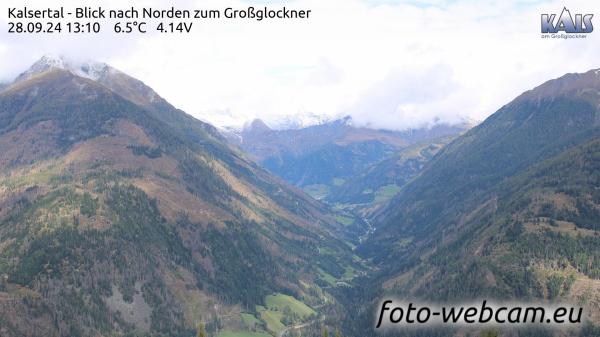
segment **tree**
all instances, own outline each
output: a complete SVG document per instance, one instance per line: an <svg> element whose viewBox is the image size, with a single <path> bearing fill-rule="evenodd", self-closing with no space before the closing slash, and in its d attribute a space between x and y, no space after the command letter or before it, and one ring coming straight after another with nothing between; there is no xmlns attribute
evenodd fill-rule
<svg viewBox="0 0 600 337"><path fill-rule="evenodd" d="M342 334L340 329L338 328L336 328L335 333L335 337L342 337Z"/></svg>
<svg viewBox="0 0 600 337"><path fill-rule="evenodd" d="M199 323L197 327L197 337L207 337L206 330L205 332L205 327L204 323Z"/></svg>
<svg viewBox="0 0 600 337"><path fill-rule="evenodd" d="M326 327L324 326L322 326L322 337L329 337L329 333Z"/></svg>

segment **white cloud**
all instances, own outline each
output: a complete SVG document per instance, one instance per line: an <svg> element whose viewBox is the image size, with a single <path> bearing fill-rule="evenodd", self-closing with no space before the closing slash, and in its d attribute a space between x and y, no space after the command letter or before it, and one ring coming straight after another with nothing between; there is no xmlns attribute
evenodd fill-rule
<svg viewBox="0 0 600 337"><path fill-rule="evenodd" d="M353 116L353 121L359 125L367 125L377 128L414 128L424 126L430 126L438 122L453 123L459 121L464 108L457 99L461 94L458 88L458 84L454 81L452 69L446 65L436 65L426 69L395 69L390 72L385 79L371 87L353 104L348 113Z"/></svg>
<svg viewBox="0 0 600 337"><path fill-rule="evenodd" d="M312 18L307 21L195 21L193 34L116 36L107 32L97 37L64 35L60 37L12 35L0 32L0 78L14 76L46 51L77 57L93 57L107 62L144 81L175 105L200 118L219 124L240 124L257 116L271 122L283 116L307 112L329 115L351 114L361 123L390 128L401 128L430 123L435 120L452 121L462 117L482 119L522 92L546 80L570 72L578 72L600 67L600 31L591 33L587 39L562 41L540 39L540 14L558 12L566 5L574 13L600 13L600 4L582 0L550 3L497 1L491 2L453 1L297 0L285 2L288 7L312 9ZM177 7L212 8L263 6L263 1L188 0ZM34 0L28 6L47 7L51 3L66 6L82 3L74 0L54 1ZM136 1L136 6L170 7L171 1ZM103 0L102 7L125 7L120 0ZM21 1L9 0L1 6L23 6Z"/></svg>

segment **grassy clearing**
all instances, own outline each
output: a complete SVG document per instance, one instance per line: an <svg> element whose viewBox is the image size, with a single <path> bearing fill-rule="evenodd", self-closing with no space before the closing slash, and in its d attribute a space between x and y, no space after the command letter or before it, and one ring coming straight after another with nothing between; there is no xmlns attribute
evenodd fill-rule
<svg viewBox="0 0 600 337"><path fill-rule="evenodd" d="M282 294L276 294L274 295L270 295L266 297L266 304L269 309L275 309L279 311L283 311L286 306L290 308L292 312L300 316L305 318L316 313L317 312L302 302L295 299L294 297Z"/></svg>
<svg viewBox="0 0 600 337"><path fill-rule="evenodd" d="M335 203L332 207L333 210L336 211L344 211L352 208L352 206L351 204L339 203Z"/></svg>
<svg viewBox="0 0 600 337"><path fill-rule="evenodd" d="M257 306L257 312L259 313L261 320L265 322L268 330L278 334L284 329L285 329L285 325L281 321L283 318L283 313L278 311L273 311L261 306Z"/></svg>
<svg viewBox="0 0 600 337"><path fill-rule="evenodd" d="M392 185L387 185L380 188L379 188L375 194L375 202L381 202L389 200L397 194L398 194L401 189L401 188L394 184L390 184Z"/></svg>
<svg viewBox="0 0 600 337"><path fill-rule="evenodd" d="M346 226L352 225L354 223L354 219L346 216L340 215L336 215L335 217L336 221L340 222L341 223Z"/></svg>
<svg viewBox="0 0 600 337"><path fill-rule="evenodd" d="M322 199L326 197L330 190L329 186L320 184L316 184L312 185L304 186L303 190L307 193L312 197L316 199Z"/></svg>
<svg viewBox="0 0 600 337"><path fill-rule="evenodd" d="M335 256L336 252L330 248L325 246L321 246L323 247L319 247L319 253L323 255L328 255Z"/></svg>
<svg viewBox="0 0 600 337"><path fill-rule="evenodd" d="M277 293L277 294L270 295L265 298L266 307L260 306L256 306L256 310L258 313L260 318L266 325L267 329L277 335L281 333L285 329L287 325L291 325L306 320L311 316L317 314L316 311L304 303L291 296ZM256 319L253 315L248 315L252 317L242 318L245 322L247 320Z"/></svg>
<svg viewBox="0 0 600 337"><path fill-rule="evenodd" d="M238 331L230 331L224 330L226 331L222 331L216 336L219 337L273 337L269 334L264 332L258 332Z"/></svg>
<svg viewBox="0 0 600 337"><path fill-rule="evenodd" d="M345 272L343 276L343 279L347 280L351 280L356 276L357 272L352 266L346 266L345 268Z"/></svg>
<svg viewBox="0 0 600 337"><path fill-rule="evenodd" d="M319 268L319 272L320 276L321 279L326 282L331 286L335 286L337 279L333 276L330 274Z"/></svg>
<svg viewBox="0 0 600 337"><path fill-rule="evenodd" d="M394 248L400 250L405 249L409 245L412 243L413 239L412 237L408 238L403 238L399 240L394 243Z"/></svg>
<svg viewBox="0 0 600 337"><path fill-rule="evenodd" d="M241 313L240 315L243 322L245 326L249 328L253 328L261 325L261 321L257 319L254 315L247 313Z"/></svg>

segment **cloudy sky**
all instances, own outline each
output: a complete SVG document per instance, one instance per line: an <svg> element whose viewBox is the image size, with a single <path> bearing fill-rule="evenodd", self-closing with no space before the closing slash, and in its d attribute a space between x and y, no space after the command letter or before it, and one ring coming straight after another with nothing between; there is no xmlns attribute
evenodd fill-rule
<svg viewBox="0 0 600 337"><path fill-rule="evenodd" d="M72 58L94 59L106 62L142 80L176 106L197 117L217 125L240 125L258 116L274 126L287 117L352 115L357 124L383 128L400 129L432 124L436 121L453 123L464 118L483 119L522 92L567 72L580 72L600 67L600 1L512 1L322 0L268 1L270 8L286 7L313 10L309 20L275 20L258 22L251 20L226 20L195 21L192 34L137 34L126 36L112 34L111 25L104 21L103 33L96 35L32 35L7 33L7 7L23 7L23 1L3 0L0 6L0 80L8 81L45 53L62 54ZM540 13L560 13L564 5L573 13L595 14L593 21L599 28L584 39L541 39L540 34ZM220 9L234 7L263 6L267 1L188 0L175 2L177 8ZM63 6L72 8L85 5L86 1L64 0L60 1L34 0L27 3L29 7ZM169 8L172 1L135 1L135 7ZM108 8L127 8L120 0L87 1Z"/></svg>

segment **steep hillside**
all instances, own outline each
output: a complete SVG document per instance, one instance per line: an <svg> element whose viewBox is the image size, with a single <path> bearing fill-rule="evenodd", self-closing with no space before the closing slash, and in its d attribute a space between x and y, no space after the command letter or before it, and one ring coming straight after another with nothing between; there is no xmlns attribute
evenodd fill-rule
<svg viewBox="0 0 600 337"><path fill-rule="evenodd" d="M211 127L174 108L140 82L103 64L75 67L61 59L44 58L0 94L0 276L0 336L103 336L114 335L191 336L201 324L210 332L255 329L277 334L267 317L278 317L277 323L284 326L313 319L296 313L287 319L277 307L265 307L270 296L284 293L298 303L325 311L336 304L321 286L328 286L323 275L343 276L347 269L360 270L349 247L329 234L340 226L318 202L276 179L229 147ZM250 316L257 322L250 327Z"/></svg>
<svg viewBox="0 0 600 337"><path fill-rule="evenodd" d="M341 185L332 187L326 198L327 202L340 204L353 205L360 209L365 206L364 211L372 210L387 202L399 192L401 188L414 178L435 155L441 149L452 140L454 135L412 145L389 157L377 163L372 165L356 176L348 179Z"/></svg>
<svg viewBox="0 0 600 337"><path fill-rule="evenodd" d="M596 70L581 74L569 74L551 81L523 94L494 114L484 122L442 149L417 178L404 187L379 217L375 234L359 249L383 267L378 277L386 292L437 301L466 300L470 298L566 299L583 304L593 320L600 323L598 290L600 286L600 227L600 201L598 197L600 126L600 71Z"/></svg>
<svg viewBox="0 0 600 337"><path fill-rule="evenodd" d="M533 90L525 93L509 104L503 107L484 122L444 148L418 180L408 185L389 208L381 219L390 229L407 230L417 234L427 232L440 222L451 222L455 218L447 215L456 209L469 208L471 202L479 203L480 197L496 186L499 182L573 146L580 144L597 135L599 126L598 107L600 100L600 73L592 71L584 74L569 74L559 79L548 82ZM419 210L429 209L425 213L418 211L405 212L404 206L413 205L419 203ZM556 91L560 87L564 91Z"/></svg>

